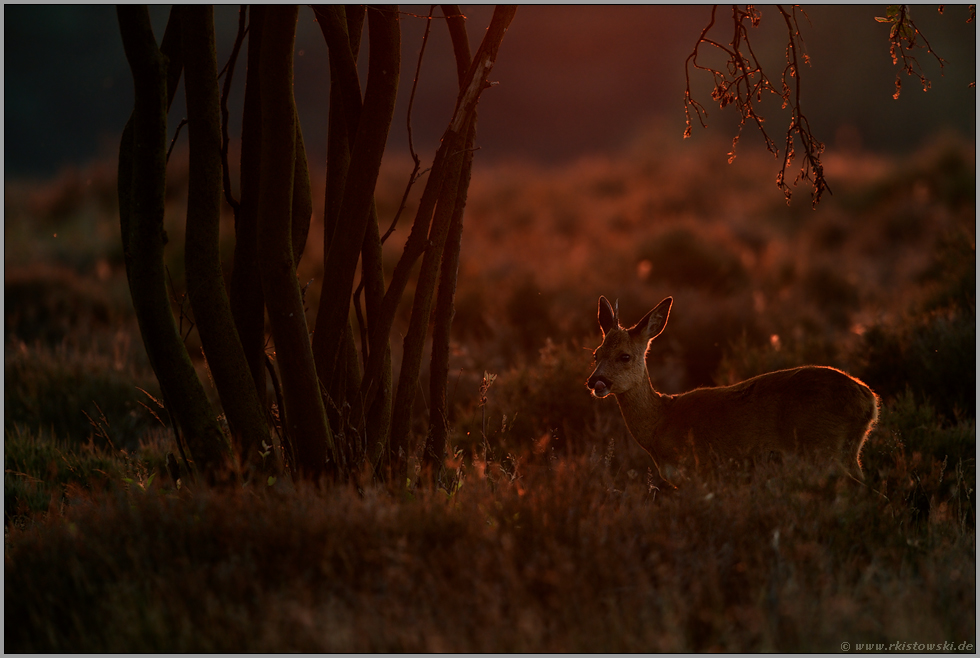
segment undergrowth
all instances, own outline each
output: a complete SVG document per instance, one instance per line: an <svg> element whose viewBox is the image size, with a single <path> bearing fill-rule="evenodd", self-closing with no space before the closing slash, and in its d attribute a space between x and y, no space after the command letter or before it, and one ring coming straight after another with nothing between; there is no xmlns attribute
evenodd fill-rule
<svg viewBox="0 0 980 658"><path fill-rule="evenodd" d="M582 652L835 651L843 641L887 642L899 638L940 638L975 642L975 498L972 460L914 460L906 443L894 442L883 475L866 488L828 469L793 461L689 479L679 490L657 490L650 474L617 470L613 454L521 461L511 472L485 464L464 467L462 485L452 493L421 488L408 497L377 487L202 489L177 491L159 476L145 488L66 489L65 502L24 529L8 528L5 555L5 646L8 651L158 652L329 651Z"/></svg>
<svg viewBox="0 0 980 658"><path fill-rule="evenodd" d="M654 134L616 160L587 159L553 170L508 165L477 169L469 194L450 365L451 454L437 485L424 473L406 483L355 482L317 489L275 478L235 488L209 488L188 478L178 487L165 468L167 453L178 452L129 304L114 205L114 166L95 166L43 185L8 184L5 197L5 650L13 652L451 651L468 652L839 651L843 642L943 641L976 643L975 612L975 170L972 146L946 142L898 163L867 154L826 156L834 194L814 213L805 203L787 209L767 178L771 163L744 152L733 169L719 168L698 151L665 152ZM831 465L784 461L681 474L675 490L662 483L649 456L631 440L614 401L590 399L585 383L599 335L595 312L599 294L619 300L623 322L634 322L668 294L674 297L671 319L647 357L652 381L665 394L735 382L767 371L813 363L838 367L866 381L882 398L880 419L863 450L864 485L843 476ZM177 163L168 176L168 285L179 327L201 372L200 345L184 300L181 191L187 172ZM308 308L318 307L322 241L312 235L299 269ZM402 193L403 171L386 168L378 210L391 217ZM226 213L222 249L229 252L232 216ZM425 427L422 394L416 428Z"/></svg>

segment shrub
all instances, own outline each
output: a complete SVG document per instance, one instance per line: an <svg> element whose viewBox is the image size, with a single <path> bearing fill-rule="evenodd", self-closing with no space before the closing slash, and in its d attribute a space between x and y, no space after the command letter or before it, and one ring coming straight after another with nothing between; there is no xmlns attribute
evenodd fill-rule
<svg viewBox="0 0 980 658"><path fill-rule="evenodd" d="M723 245L706 239L685 228L670 229L646 242L638 251L637 262L649 262L648 280L652 282L664 282L675 288L680 287L700 288L717 295L727 295L744 287L748 282L748 274L737 254L731 252Z"/></svg>
<svg viewBox="0 0 980 658"><path fill-rule="evenodd" d="M104 288L78 276L75 272L63 267L29 267L8 269L5 273L4 294L6 340L19 339L28 343L39 341L51 346L57 345L66 339L109 329L120 320L121 313L112 306Z"/></svg>
<svg viewBox="0 0 980 658"><path fill-rule="evenodd" d="M487 419L489 445L502 455L512 451L520 455L553 448L564 450L573 445L576 453L588 452L597 437L596 427L604 424L598 418L608 415L620 416L616 404L597 407L585 384L589 374L590 358L588 351L553 343L548 340L537 361L499 375L488 394ZM462 436L456 444L473 446L482 440L483 411L476 407L460 415L459 429Z"/></svg>
<svg viewBox="0 0 980 658"><path fill-rule="evenodd" d="M532 355L545 344L545 340L550 337L559 338L555 334L555 323L552 317L552 296L544 292L534 283L533 279L526 279L517 285L511 294L506 304L506 316L515 334L516 342L522 353Z"/></svg>
<svg viewBox="0 0 980 658"><path fill-rule="evenodd" d="M928 402L949 421L959 416L976 418L976 337L975 314L955 313L933 313L924 317L910 320L904 325L895 328L879 325L870 328L863 336L863 362L858 375L883 396L896 396L909 388L920 402Z"/></svg>

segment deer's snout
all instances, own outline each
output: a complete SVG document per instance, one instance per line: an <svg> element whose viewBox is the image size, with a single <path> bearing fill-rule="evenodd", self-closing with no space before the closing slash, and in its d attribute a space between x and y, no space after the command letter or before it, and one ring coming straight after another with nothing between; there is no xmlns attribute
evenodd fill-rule
<svg viewBox="0 0 980 658"><path fill-rule="evenodd" d="M600 398L608 396L611 392L611 382L603 376L594 374L587 380L587 386L595 397Z"/></svg>

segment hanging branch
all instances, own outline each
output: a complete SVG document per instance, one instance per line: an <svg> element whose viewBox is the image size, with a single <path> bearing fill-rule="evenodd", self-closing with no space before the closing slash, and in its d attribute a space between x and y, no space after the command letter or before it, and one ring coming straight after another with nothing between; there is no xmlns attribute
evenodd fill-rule
<svg viewBox="0 0 980 658"><path fill-rule="evenodd" d="M802 48L804 63L809 64L809 57L806 55L796 16L796 7L792 7L792 13L787 13L781 6L777 6L787 27L788 39L786 52L787 64L782 75L782 95L784 107L791 96L790 79L794 81L790 105L792 109L791 123L786 135L786 143L782 168L777 177L777 186L783 191L788 204L791 197L791 191L785 182L786 169L791 163L795 154L794 141L797 136L803 148L803 162L800 172L794 181L794 187L802 179L812 182L812 206L816 207L824 191L829 191L820 157L824 150L824 145L814 138L807 118L801 109L801 93L799 61L799 53Z"/></svg>
<svg viewBox="0 0 980 658"><path fill-rule="evenodd" d="M934 51L925 36L920 32L911 18L909 5L889 5L885 17L876 17L875 20L882 23L890 23L891 27L888 38L890 45L889 51L894 66L901 60L901 68L907 75L918 77L925 93L931 88L931 82L924 74L921 66L917 59L912 53L916 47L922 47L938 61L941 75L946 61ZM894 99L898 99L901 92L901 81L900 72L896 74ZM917 38L921 38L925 46L917 46ZM968 22L972 21L972 15Z"/></svg>
<svg viewBox="0 0 980 658"><path fill-rule="evenodd" d="M719 103L721 109L733 104L739 111L741 116L737 134L733 140L733 147L729 162L735 158L735 148L745 124L749 120L754 121L762 134L769 152L778 153L775 143L764 129L764 119L755 112L755 104L762 101L763 92L778 94L759 64L752 50L744 20L748 18L752 27L758 27L762 15L750 5L745 12L734 5L733 10L733 34L731 44L727 47L705 36L714 26L717 7L713 7L709 24L702 32L694 49L685 61L685 72L687 84L685 92L685 109L687 124L684 136L689 137L691 133L691 125L689 107L693 107L702 125L706 127L704 119L708 114L703 106L693 100L690 88L689 66L712 73L715 85L711 95L713 100ZM698 59L701 44L707 44L720 50L728 57L727 72L699 64ZM748 53L742 51L742 42Z"/></svg>
<svg viewBox="0 0 980 658"><path fill-rule="evenodd" d="M790 12L777 5L787 27L786 65L781 76L781 88L777 90L763 70L752 47L748 27L758 27L763 16L753 5L747 5L744 10L735 5L732 9L732 38L726 46L707 36L714 26L717 7L713 7L709 23L701 33L695 46L685 63L686 85L684 103L686 122L684 137L690 137L692 130L691 113L692 109L702 126L706 126L707 110L692 97L689 67L709 72L715 80L711 98L723 109L730 105L738 110L740 117L737 133L732 142L729 164L736 158L736 147L746 123L753 122L762 136L768 151L779 159L779 149L765 128L765 118L756 110L766 93L781 98L783 108L790 108L792 117L785 135L785 148L782 155L782 166L775 182L789 203L792 191L786 181L786 169L795 157L795 145L798 138L804 152L803 164L794 184L807 179L813 184L813 206L817 204L825 191L830 191L819 159L825 146L813 136L808 120L801 107L800 63L809 64L797 21L795 5ZM727 57L725 71L698 63L702 43L720 51Z"/></svg>

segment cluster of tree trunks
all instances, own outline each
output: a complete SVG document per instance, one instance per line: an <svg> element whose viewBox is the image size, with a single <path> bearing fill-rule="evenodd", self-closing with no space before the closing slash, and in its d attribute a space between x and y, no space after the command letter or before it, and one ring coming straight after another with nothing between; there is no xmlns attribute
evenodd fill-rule
<svg viewBox="0 0 980 658"><path fill-rule="evenodd" d="M227 157L227 115L219 85L211 6L174 6L161 44L157 45L145 6L120 6L117 11L125 50L135 82L135 106L120 143L118 182L122 241L133 303L149 359L159 381L185 461L208 479L285 470L309 480L344 479L367 468L376 477L403 477L411 455L421 452L424 462L437 474L446 455L448 354L459 251L476 128L476 108L516 7L498 7L475 54L471 54L462 13L453 5L441 7L452 40L459 81L455 110L432 163L405 248L392 273L383 272L382 241L374 194L398 92L401 44L397 6L314 6L315 15L329 50L330 96L324 214L324 279L314 328L308 325L296 268L307 241L313 208L309 168L293 92L293 52L298 13L297 6L242 6L238 40L225 75L225 96L243 36L248 35L242 126L239 200L231 195ZM163 253L166 239L163 223L167 154L167 113L183 74L187 108L189 171L185 256L187 294L228 429L221 426L179 333L167 290ZM429 431L423 443L411 440L411 420L430 323L432 328ZM392 373L390 333L411 272L422 259L397 382ZM219 221L223 194L235 213L235 251L231 280L226 285L219 256ZM356 64L365 27L368 31L368 72L363 91Z"/></svg>

